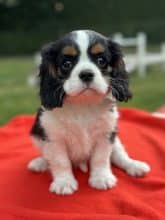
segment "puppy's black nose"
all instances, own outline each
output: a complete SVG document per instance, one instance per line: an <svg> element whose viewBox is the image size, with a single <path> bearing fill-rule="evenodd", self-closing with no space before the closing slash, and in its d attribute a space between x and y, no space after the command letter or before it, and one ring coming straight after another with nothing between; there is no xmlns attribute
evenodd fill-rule
<svg viewBox="0 0 165 220"><path fill-rule="evenodd" d="M85 71L80 72L79 76L80 78L83 82L88 83L92 82L93 78L94 78L94 74L91 72L87 70Z"/></svg>

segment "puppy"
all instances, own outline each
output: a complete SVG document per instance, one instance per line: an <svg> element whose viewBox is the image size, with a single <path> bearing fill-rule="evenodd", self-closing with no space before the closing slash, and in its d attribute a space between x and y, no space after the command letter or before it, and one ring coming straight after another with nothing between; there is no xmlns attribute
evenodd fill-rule
<svg viewBox="0 0 165 220"><path fill-rule="evenodd" d="M49 44L43 48L41 53L42 59L40 67L40 92L41 104L31 131L31 135L35 145L40 149L42 156L34 159L28 164L28 169L38 172L43 172L49 169L53 179L49 189L52 192L63 195L67 194L71 194L78 189L78 183L74 176L72 168L74 166L79 167L82 171L87 172L89 166L89 185L97 189L104 190L115 186L117 180L111 169L111 163L126 171L130 176L142 176L150 170L150 167L145 163L130 158L126 152L117 135L117 124L118 116L116 100L123 101L127 101L131 96L128 86L128 80L122 55L119 45L102 35L93 31L85 30L78 30L68 34L58 41Z"/></svg>

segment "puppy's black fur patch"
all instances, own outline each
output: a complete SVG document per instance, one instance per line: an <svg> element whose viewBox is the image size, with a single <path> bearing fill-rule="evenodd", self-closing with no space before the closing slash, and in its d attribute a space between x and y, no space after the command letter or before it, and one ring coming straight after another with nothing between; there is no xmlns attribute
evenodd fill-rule
<svg viewBox="0 0 165 220"><path fill-rule="evenodd" d="M52 109L56 107L61 107L63 103L63 101L65 94L63 87L63 83L62 82L57 76L55 77L51 74L49 72L49 68L47 63L47 65L43 63L42 63L40 67L40 93L41 103L44 107L48 109Z"/></svg>
<svg viewBox="0 0 165 220"><path fill-rule="evenodd" d="M109 50L111 54L110 66L112 67L112 71L110 72L111 82L112 93L115 98L120 101L128 101L128 99L132 97L132 93L130 92L129 87L128 75L125 69L125 65L123 59L123 57L120 46L116 43L110 40L109 39L108 44Z"/></svg>
<svg viewBox="0 0 165 220"><path fill-rule="evenodd" d="M109 139L112 144L113 144L117 135L117 131L112 131L112 133L110 135Z"/></svg>
<svg viewBox="0 0 165 220"><path fill-rule="evenodd" d="M56 43L50 43L50 44L43 48L41 54L42 58L42 62L40 66L40 74L39 72L40 80L40 93L41 103L44 107L48 109L52 109L56 107L61 107L63 102L63 99L65 94L63 88L63 84L59 77L56 73L57 69L56 58L57 60L57 47ZM49 71L53 68L54 68L53 71L55 74Z"/></svg>
<svg viewBox="0 0 165 220"><path fill-rule="evenodd" d="M44 141L48 141L48 138L44 129L41 125L40 120L40 118L44 110L41 108L40 107L37 113L37 117L36 115L35 121L31 130L30 133L32 136L35 136L40 139Z"/></svg>
<svg viewBox="0 0 165 220"><path fill-rule="evenodd" d="M42 62L40 66L40 93L41 103L44 107L48 109L52 109L58 107L62 107L65 94L63 87L65 80L69 78L71 71L73 67L76 63L78 59L79 49L78 51L77 45L73 42L72 38L72 34L68 34L63 38L53 43L50 43L44 47L43 48L41 52ZM65 55L61 52L66 46L70 46L74 47L77 52L77 56L71 56ZM63 63L67 60L71 61L73 65L70 69L64 69L63 67Z"/></svg>

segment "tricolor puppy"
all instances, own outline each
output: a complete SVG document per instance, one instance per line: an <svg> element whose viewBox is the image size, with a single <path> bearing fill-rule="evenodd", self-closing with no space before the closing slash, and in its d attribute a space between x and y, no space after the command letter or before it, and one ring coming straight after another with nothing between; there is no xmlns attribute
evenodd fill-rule
<svg viewBox="0 0 165 220"><path fill-rule="evenodd" d="M105 190L116 185L116 178L113 174L111 167L111 163L126 171L129 175L136 176L142 176L150 170L150 167L145 163L130 158L126 152L117 135L117 124L118 116L116 100L123 101L127 101L131 96L128 86L128 81L120 46L111 40L96 32L87 30L80 30L71 32L59 40L49 44L42 50L42 62L40 66L40 91L41 105L32 128L31 133L34 142L39 148L43 155L34 159L28 164L28 168L37 172L43 172L49 169L52 175L53 179L49 190L58 194L71 194L78 189L78 183L74 176L72 166L79 167L82 171L86 172L89 166L89 185L97 189Z"/></svg>

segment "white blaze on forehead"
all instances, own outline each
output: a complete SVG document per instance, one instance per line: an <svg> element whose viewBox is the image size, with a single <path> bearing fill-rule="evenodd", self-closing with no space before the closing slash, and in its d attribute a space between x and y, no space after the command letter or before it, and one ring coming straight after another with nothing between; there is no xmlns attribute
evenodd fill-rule
<svg viewBox="0 0 165 220"><path fill-rule="evenodd" d="M86 58L88 58L87 53L87 52L89 45L89 36L86 31L80 30L81 31L77 31L76 34L76 38L75 40L79 48L80 52L80 56L85 59Z"/></svg>

